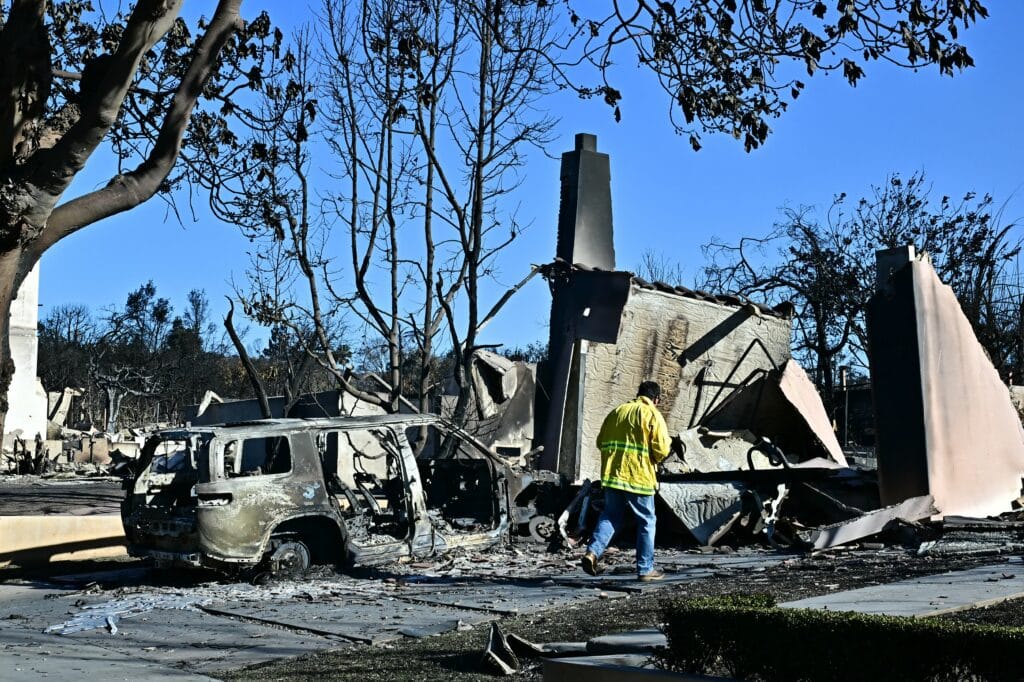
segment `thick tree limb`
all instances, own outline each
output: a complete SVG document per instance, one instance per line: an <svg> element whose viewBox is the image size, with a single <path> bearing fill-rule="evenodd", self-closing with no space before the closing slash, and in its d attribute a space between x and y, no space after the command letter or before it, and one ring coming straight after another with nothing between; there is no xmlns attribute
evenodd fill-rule
<svg viewBox="0 0 1024 682"><path fill-rule="evenodd" d="M502 296L483 317L482 321L478 324L476 329L477 333L481 332L500 311L511 297L516 293L541 271L540 266L534 265L526 276L519 282L505 292Z"/></svg>
<svg viewBox="0 0 1024 682"><path fill-rule="evenodd" d="M239 13L242 0L220 0L207 30L197 46L191 62L176 92L149 157L135 171L115 177L107 187L74 199L54 209L46 229L30 247L33 252L40 255L56 242L84 226L134 207L153 196L170 172L178 156L191 113L202 90L216 65L219 53L240 23ZM66 140L79 136L73 128L53 150L57 157ZM120 91L119 106L131 80ZM140 2L132 16L133 20L139 12ZM85 149L87 144L79 143L76 148ZM168 0L170 4L179 5L180 1ZM171 26L167 21L163 33ZM129 31L133 23L129 20Z"/></svg>
<svg viewBox="0 0 1024 682"><path fill-rule="evenodd" d="M113 54L104 57L103 74L93 92L84 92L80 118L49 152L38 155L29 182L56 201L102 142L117 119L125 98L143 57L171 28L181 8L183 0L140 0L129 17L117 48Z"/></svg>
<svg viewBox="0 0 1024 682"><path fill-rule="evenodd" d="M52 80L50 72L50 43L44 23L46 0L14 0L8 20L0 32L0 166L6 165L16 153L17 149L30 135L43 113Z"/></svg>
<svg viewBox="0 0 1024 682"><path fill-rule="evenodd" d="M252 387L264 418L272 418L272 415L266 390L256 368L235 329L233 323L234 304L232 299L228 298L229 310L224 320L224 326L239 356L241 362Z"/></svg>

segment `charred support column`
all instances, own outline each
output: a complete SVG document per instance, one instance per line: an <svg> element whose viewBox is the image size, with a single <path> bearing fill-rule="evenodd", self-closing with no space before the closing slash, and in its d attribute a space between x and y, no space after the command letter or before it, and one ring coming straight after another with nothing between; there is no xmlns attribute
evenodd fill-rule
<svg viewBox="0 0 1024 682"><path fill-rule="evenodd" d="M1019 496L1024 472L1024 429L1010 401L1009 393L975 335L951 288L941 282L927 258L916 258L912 247L878 252L877 291L869 303L867 313L870 363L876 419L879 481L882 505L897 504L910 497L931 494L941 515L987 516L1009 510L1011 502Z"/></svg>
<svg viewBox="0 0 1024 682"><path fill-rule="evenodd" d="M906 247L876 252L876 292L869 302L867 313L871 380L875 419L878 467L883 505L897 504L908 498L929 494L927 478L927 454L923 435L925 422L922 398L915 299L912 290L910 264L915 258L914 247Z"/></svg>
<svg viewBox="0 0 1024 682"><path fill-rule="evenodd" d="M573 264L613 271L615 267L613 239L609 155L597 152L596 135L581 133L575 136L575 149L562 155L560 179L561 191L556 252L556 261L560 261L549 278L552 294L549 342L551 400L544 439L544 452L541 462L543 468L557 470L566 402L574 362L573 351L576 339L575 321L579 314L571 285Z"/></svg>

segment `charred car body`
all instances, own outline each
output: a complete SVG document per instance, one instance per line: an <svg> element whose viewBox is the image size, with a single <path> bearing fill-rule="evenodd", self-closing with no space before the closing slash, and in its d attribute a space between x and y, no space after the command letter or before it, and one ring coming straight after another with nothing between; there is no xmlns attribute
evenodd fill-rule
<svg viewBox="0 0 1024 682"><path fill-rule="evenodd" d="M121 510L130 555L155 559L157 563L202 566L233 572L262 567L277 573L300 573L312 563L378 564L406 557L428 556L452 547L485 547L500 541L510 530L510 478L515 489L516 477L508 465L470 437L433 415L393 415L355 418L274 419L219 426L188 427L157 432L145 444ZM413 443L419 444L420 456L414 455Z"/></svg>

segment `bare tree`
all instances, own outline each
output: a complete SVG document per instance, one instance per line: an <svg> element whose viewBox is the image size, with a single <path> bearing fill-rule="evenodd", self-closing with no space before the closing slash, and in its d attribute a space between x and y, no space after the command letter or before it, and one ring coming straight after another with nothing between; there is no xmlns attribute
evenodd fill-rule
<svg viewBox="0 0 1024 682"><path fill-rule="evenodd" d="M992 197L968 193L958 201L946 196L936 199L923 172L904 179L894 174L849 209L846 194L836 195L824 222L818 221L812 208L784 209L782 221L764 237L744 237L736 244L712 242L703 247L708 260L703 286L715 291L733 291L777 302L788 301L795 307L794 353L814 369L813 374L827 404L831 401L839 363L866 366L866 333L864 310L875 284L875 251L909 245L929 254L940 278L952 287L982 344L1003 373L1020 372L1019 333L1021 300L1006 283L1007 270L1020 252L1021 239L1014 236L1015 223L1002 220L1002 209L994 210Z"/></svg>
<svg viewBox="0 0 1024 682"><path fill-rule="evenodd" d="M292 41L288 72L268 86L250 119L246 173L239 173L237 186L218 181L217 209L258 241L245 292L240 292L245 312L260 324L313 331L306 353L353 395L394 412L411 397L420 411L429 409L441 383L439 358L451 350L457 355L456 376L469 394L465 373L479 333L511 294L507 294L486 307L480 284L497 273L496 257L522 230L513 213L502 213L499 200L515 190L525 146L544 144L552 121L532 108L548 84L542 61L525 53L505 53L490 36L496 28L524 43L541 44L551 31L551 12L526 6L503 11L493 3L379 1L353 5L328 1L319 35L301 30ZM314 190L320 172L312 158L311 137L322 137L333 154L319 161L331 173L330 189ZM355 327L363 338L355 349L344 343L341 331ZM357 369L376 369L375 378L361 376Z"/></svg>
<svg viewBox="0 0 1024 682"><path fill-rule="evenodd" d="M648 249L643 252L636 273L639 277L652 282L662 282L674 286L684 286L684 267L679 261L671 259L664 254Z"/></svg>

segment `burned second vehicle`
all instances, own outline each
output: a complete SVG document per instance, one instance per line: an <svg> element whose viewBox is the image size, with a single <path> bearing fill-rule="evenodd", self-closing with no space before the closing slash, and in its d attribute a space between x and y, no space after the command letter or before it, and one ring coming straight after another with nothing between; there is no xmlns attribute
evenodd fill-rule
<svg viewBox="0 0 1024 682"><path fill-rule="evenodd" d="M270 419L237 424L179 428L157 432L146 442L121 509L130 555L153 558L157 563L205 566L228 572L263 570L281 574L299 574L314 563L373 565L405 557L425 557L452 547L485 547L500 541L510 528L509 469L501 459L463 433L431 414L311 419Z"/></svg>

